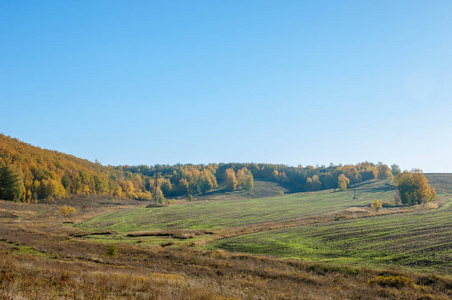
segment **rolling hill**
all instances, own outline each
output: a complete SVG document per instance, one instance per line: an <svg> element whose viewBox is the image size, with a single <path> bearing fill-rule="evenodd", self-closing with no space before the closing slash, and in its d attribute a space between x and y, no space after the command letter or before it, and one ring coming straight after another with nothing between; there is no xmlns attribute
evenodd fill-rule
<svg viewBox="0 0 452 300"><path fill-rule="evenodd" d="M136 199L150 199L151 195L145 188L146 182L140 176L122 171L122 167L115 167L105 166L59 152L39 148L13 138L0 134L0 168L12 168L11 174L19 181L23 182L22 189L17 190L18 198L4 200L18 200L24 202L30 202L42 199L57 198L64 198L70 195L108 195L116 197L124 197Z"/></svg>

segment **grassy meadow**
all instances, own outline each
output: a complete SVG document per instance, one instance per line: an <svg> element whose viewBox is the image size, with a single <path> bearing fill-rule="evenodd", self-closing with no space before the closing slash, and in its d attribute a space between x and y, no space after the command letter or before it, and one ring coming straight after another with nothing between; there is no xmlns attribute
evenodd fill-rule
<svg viewBox="0 0 452 300"><path fill-rule="evenodd" d="M393 202L394 187L387 185L383 182L376 181L365 183L356 188L357 199L353 199L353 190L335 191L331 190L307 193L299 193L255 199L241 199L214 201L203 201L190 203L186 205L178 205L150 209L144 207L127 209L98 216L79 225L82 230L92 231L111 230L121 232L172 229L219 229L227 227L234 227L247 226L252 224L276 222L317 216L337 212L354 207L364 207L369 205L374 198L387 202Z"/></svg>
<svg viewBox="0 0 452 300"><path fill-rule="evenodd" d="M309 261L318 261L374 267L388 267L394 265L425 271L436 271L447 274L452 274L452 209L450 201L435 209L423 209L410 212L353 219L346 219L273 230L216 240L208 245L209 248L219 248L224 250L299 259Z"/></svg>
<svg viewBox="0 0 452 300"><path fill-rule="evenodd" d="M447 198L450 188L451 176L439 174L428 177L438 189L440 198L436 202L410 208L394 205L394 187L383 181L375 181L365 182L356 187L357 200L353 198L355 191L325 191L306 193L298 193L254 199L214 200L157 208L136 207L100 215L78 225L79 228L89 232L114 232L114 235L88 235L84 238L113 243L119 239L126 243L162 244L176 246L186 244L204 245L208 249L220 249L230 251L310 261L371 267L385 267L396 266L421 271L435 271L445 274L452 274L452 207ZM374 198L386 203L378 214L368 207Z"/></svg>

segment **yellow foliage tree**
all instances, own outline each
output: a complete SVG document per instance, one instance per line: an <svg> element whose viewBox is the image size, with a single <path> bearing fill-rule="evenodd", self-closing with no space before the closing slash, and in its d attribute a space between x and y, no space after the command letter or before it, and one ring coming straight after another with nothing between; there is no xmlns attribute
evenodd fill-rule
<svg viewBox="0 0 452 300"><path fill-rule="evenodd" d="M375 210L376 210L377 214L379 210L381 207L382 209L382 202L377 199L374 199L372 203L371 204L371 208Z"/></svg>
<svg viewBox="0 0 452 300"><path fill-rule="evenodd" d="M225 170L225 177L226 189L230 191L231 191L235 190L238 183L234 170L231 168Z"/></svg>
<svg viewBox="0 0 452 300"><path fill-rule="evenodd" d="M75 208L68 205L65 205L60 208L61 213L66 217L70 216L72 214L77 212L77 210Z"/></svg>
<svg viewBox="0 0 452 300"><path fill-rule="evenodd" d="M424 174L421 170L414 170L410 172L406 171L400 174L396 178L396 183L402 203L406 205L412 205L424 203L435 199L436 195L436 191L428 185L428 181Z"/></svg>
<svg viewBox="0 0 452 300"><path fill-rule="evenodd" d="M338 187L342 190L346 190L349 184L350 184L350 180L343 174L341 174L338 178Z"/></svg>
<svg viewBox="0 0 452 300"><path fill-rule="evenodd" d="M383 180L384 180L388 179L392 181L393 177L391 170L386 164L381 164L378 168L378 179Z"/></svg>
<svg viewBox="0 0 452 300"><path fill-rule="evenodd" d="M237 175L236 176L238 184L237 185L238 188L248 190L252 190L254 186L254 179L252 173L245 167L244 167L237 171Z"/></svg>

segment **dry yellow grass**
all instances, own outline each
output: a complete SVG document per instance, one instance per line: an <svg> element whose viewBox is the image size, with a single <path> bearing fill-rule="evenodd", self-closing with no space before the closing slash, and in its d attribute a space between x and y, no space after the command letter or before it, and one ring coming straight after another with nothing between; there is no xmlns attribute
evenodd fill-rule
<svg viewBox="0 0 452 300"><path fill-rule="evenodd" d="M83 238L73 238L80 230L62 224L67 221L60 213L58 204L27 205L0 201L2 217L0 223L0 299L215 299L424 299L447 299L452 297L452 279L431 274L425 275L393 270L376 270L322 264L230 253L218 250L208 251L193 247L164 247L141 244L116 243L117 255L107 256L108 245ZM398 287L375 284L372 280L380 276L402 276L410 279L414 284ZM83 210L78 206L76 217L79 221L101 212L115 209L116 205L102 205ZM285 222L278 224L256 224L255 227L237 229L244 231L268 230L273 227L294 225ZM219 232L217 236L241 233L234 230L230 232ZM313 219L307 222L321 221ZM302 220L292 220L296 223Z"/></svg>

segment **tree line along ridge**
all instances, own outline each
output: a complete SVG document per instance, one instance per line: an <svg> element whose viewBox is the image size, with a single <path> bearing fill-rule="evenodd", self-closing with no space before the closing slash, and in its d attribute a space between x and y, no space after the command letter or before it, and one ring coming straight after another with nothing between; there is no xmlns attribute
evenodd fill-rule
<svg viewBox="0 0 452 300"><path fill-rule="evenodd" d="M59 152L39 148L0 133L0 199L27 202L34 202L41 199L62 198L72 195L107 195L112 197L142 200L150 200L156 192L165 197L185 196L190 194L205 193L218 188L220 184L224 184L226 190L231 191L238 189L252 190L254 186L254 179L265 180L291 185L296 191L316 191L337 188L343 190L359 182L375 179L395 181L399 189L401 202L408 205L416 204L434 199L436 195L435 191L429 187L428 181L420 170L401 172L400 168L395 164L390 167L382 163L374 164L366 161L355 165L303 166L292 167L283 164L241 163L181 164L171 165L106 166ZM154 176L157 172L159 176L156 190Z"/></svg>

